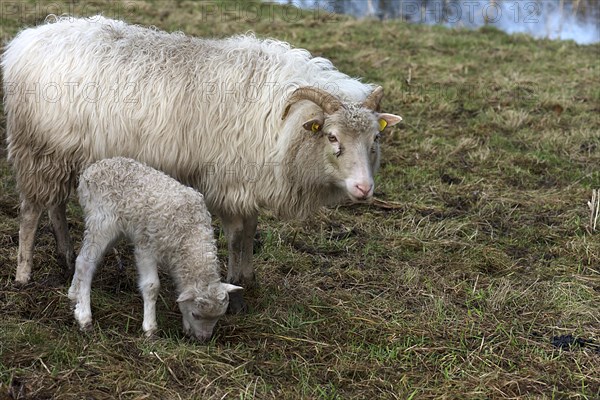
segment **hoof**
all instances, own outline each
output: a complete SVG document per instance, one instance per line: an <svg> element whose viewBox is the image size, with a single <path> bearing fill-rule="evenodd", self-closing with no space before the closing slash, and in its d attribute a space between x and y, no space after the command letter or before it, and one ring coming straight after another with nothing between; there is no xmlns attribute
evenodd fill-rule
<svg viewBox="0 0 600 400"><path fill-rule="evenodd" d="M74 274L75 268L75 254L73 253L67 258L61 254L58 255L57 262L62 269L62 273L63 277L66 281L70 281Z"/></svg>
<svg viewBox="0 0 600 400"><path fill-rule="evenodd" d="M93 332L93 326L91 322L88 322L88 323L81 325L80 326L80 331L84 333L89 334Z"/></svg>
<svg viewBox="0 0 600 400"><path fill-rule="evenodd" d="M143 337L143 341L149 344L153 344L159 341L160 337L155 333L150 334L144 333Z"/></svg>
<svg viewBox="0 0 600 400"><path fill-rule="evenodd" d="M30 276L28 273L27 275L21 274L20 276L18 273L14 281L14 283L15 287L22 288L30 285Z"/></svg>
<svg viewBox="0 0 600 400"><path fill-rule="evenodd" d="M15 288L20 289L24 289L30 286L31 286L29 280L24 280L26 281L20 280L15 280L13 284Z"/></svg>
<svg viewBox="0 0 600 400"><path fill-rule="evenodd" d="M229 303L227 312L230 314L243 314L248 312L249 310L247 303L244 300L242 292L233 292L229 294Z"/></svg>
<svg viewBox="0 0 600 400"><path fill-rule="evenodd" d="M144 332L144 336L146 339L153 340L158 338L157 333L158 330L156 329L152 329L154 330L151 330Z"/></svg>

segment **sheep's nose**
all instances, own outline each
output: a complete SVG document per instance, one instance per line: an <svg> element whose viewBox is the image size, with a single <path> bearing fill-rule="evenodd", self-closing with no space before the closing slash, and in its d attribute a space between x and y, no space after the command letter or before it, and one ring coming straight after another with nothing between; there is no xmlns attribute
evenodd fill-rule
<svg viewBox="0 0 600 400"><path fill-rule="evenodd" d="M357 190L361 193L362 193L362 197L365 198L369 197L369 195L373 186L372 184L356 184L355 186Z"/></svg>

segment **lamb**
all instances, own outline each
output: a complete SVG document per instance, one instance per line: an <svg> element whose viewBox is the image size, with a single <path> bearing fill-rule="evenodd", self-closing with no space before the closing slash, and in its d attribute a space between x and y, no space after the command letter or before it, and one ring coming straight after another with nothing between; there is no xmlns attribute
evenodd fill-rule
<svg viewBox="0 0 600 400"><path fill-rule="evenodd" d="M7 127L8 157L14 170L21 201L17 283L26 283L31 276L34 238L40 214L47 208L62 263L69 271L74 259L64 209L77 175L92 162L118 155L142 161L203 193L209 210L220 219L228 241L229 256L227 282L246 287L255 284L252 252L259 211L270 211L283 218L303 218L323 205L333 205L348 200L357 202L371 200L380 157L379 137L384 129L401 121L399 116L379 112L384 89L352 78L336 69L330 61L280 41L244 35L218 40L196 38L137 26L102 17L78 18L63 16L42 25L21 31L7 46L2 59ZM229 306L233 313L247 309L240 293L232 293Z"/></svg>
<svg viewBox="0 0 600 400"><path fill-rule="evenodd" d="M211 224L211 217L205 205L203 195L188 187L184 186L165 174L131 159L117 157L96 162L90 166L82 173L78 189L79 199L85 215L86 225L85 236L77 259L75 272L68 296L75 303L74 314L82 330L90 330L92 318L90 304L91 283L95 271L104 253L123 235L129 238L134 244L139 287L144 301L143 330L147 336L153 335L157 329L156 316L156 303L160 286L157 265L167 268L174 281L179 296L177 302L183 317L184 332L201 341L208 340L218 319L227 311L230 293L241 291L241 287L221 282L217 258L217 251Z"/></svg>

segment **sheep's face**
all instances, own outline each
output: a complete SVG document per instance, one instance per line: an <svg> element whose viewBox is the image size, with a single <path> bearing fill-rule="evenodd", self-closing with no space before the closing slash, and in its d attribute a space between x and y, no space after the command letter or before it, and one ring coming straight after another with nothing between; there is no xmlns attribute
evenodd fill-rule
<svg viewBox="0 0 600 400"><path fill-rule="evenodd" d="M374 187L374 175L379 167L380 153L379 139L384 128L400 121L399 117L388 114L380 114L365 108L358 104L350 104L331 115L326 117L323 121L313 120L304 124L304 128L320 133L319 138L324 153L325 165L324 169L328 179L346 193L352 201L364 201L372 198Z"/></svg>
<svg viewBox="0 0 600 400"><path fill-rule="evenodd" d="M182 293L177 300L183 319L183 327L186 334L200 341L204 341L209 340L212 335L213 330L219 318L224 315L227 310L229 302L229 293L242 290L241 287L225 283L217 282L208 285L204 291L196 288L187 290Z"/></svg>
<svg viewBox="0 0 600 400"><path fill-rule="evenodd" d="M316 172L313 177L318 178L323 186L334 186L353 201L362 201L370 199L373 195L374 183L373 176L379 165L380 150L378 141L382 131L388 126L394 125L403 120L400 116L378 112L383 93L382 87L376 87L362 103L345 103L333 94L319 88L307 86L298 88L289 96L281 119L285 119L296 103L303 101L305 106L296 107L297 112L307 118L302 121L302 129L313 133L308 143L299 146L294 153L303 169L314 167ZM322 157L315 156L319 151L323 152ZM312 165L306 165L306 160L310 160ZM312 102L314 106L309 106L307 101ZM299 120L293 119L294 123Z"/></svg>

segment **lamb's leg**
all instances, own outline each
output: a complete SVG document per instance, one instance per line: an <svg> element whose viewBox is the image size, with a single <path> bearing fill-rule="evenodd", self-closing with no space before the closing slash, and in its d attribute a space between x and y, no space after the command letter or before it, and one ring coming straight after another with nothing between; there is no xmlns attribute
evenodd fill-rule
<svg viewBox="0 0 600 400"><path fill-rule="evenodd" d="M33 252L35 236L39 219L43 210L42 206L33 203L27 200L23 200L21 204L21 217L19 237L18 262L15 281L20 284L26 284L30 279L33 261Z"/></svg>
<svg viewBox="0 0 600 400"><path fill-rule="evenodd" d="M246 288L252 287L255 283L255 276L252 263L253 249L253 242L257 225L257 215L247 217L235 216L221 216L221 218L228 243L228 255L229 253L227 282ZM239 313L247 311L247 306L243 298L242 292L232 292L229 297L229 312L234 313Z"/></svg>
<svg viewBox="0 0 600 400"><path fill-rule="evenodd" d="M109 227L102 224L88 224L81 250L76 260L75 267L75 271L68 295L74 304L74 315L82 331L91 329L92 315L90 301L92 280L98 265L106 251L111 245L115 239L115 231Z"/></svg>
<svg viewBox="0 0 600 400"><path fill-rule="evenodd" d="M72 243L70 238L66 216L66 202L59 204L51 207L48 211L49 218L52 226L56 242L59 265L63 268L63 272L66 279L70 278L73 274L74 262L74 253Z"/></svg>
<svg viewBox="0 0 600 400"><path fill-rule="evenodd" d="M138 285L143 297L144 305L143 328L145 336L150 337L157 331L156 312L156 304L160 287L156 261L151 252L140 248L136 248L135 253L136 262L138 273Z"/></svg>

